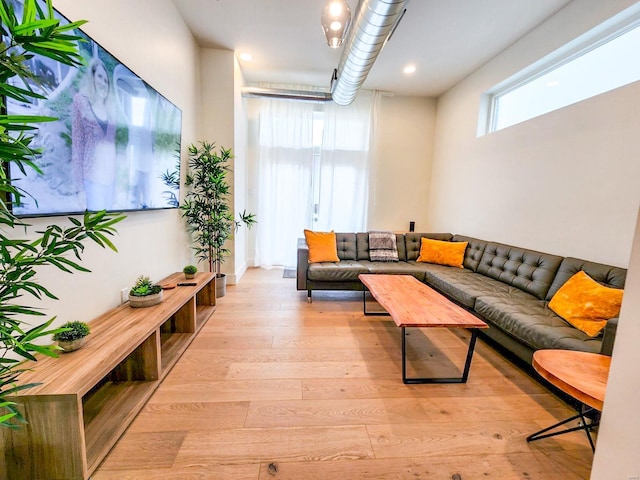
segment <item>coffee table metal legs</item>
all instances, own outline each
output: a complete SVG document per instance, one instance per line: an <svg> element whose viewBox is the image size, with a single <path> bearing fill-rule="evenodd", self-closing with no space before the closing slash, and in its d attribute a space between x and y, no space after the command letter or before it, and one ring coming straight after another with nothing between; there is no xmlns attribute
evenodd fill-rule
<svg viewBox="0 0 640 480"><path fill-rule="evenodd" d="M466 383L467 381L476 342L478 331L475 329L471 329L471 336L465 363L461 377L445 377L407 378L406 373L406 327L401 327L402 342L402 379L404 384L425 384L429 383L434 384L457 383Z"/></svg>
<svg viewBox="0 0 640 480"><path fill-rule="evenodd" d="M532 434L526 438L527 442L535 441L540 439L547 438L579 430L584 430L586 434L592 450L595 451L595 446L590 431L599 425L599 413L596 409L589 408L583 412L583 405L581 404L577 414L567 419ZM580 419L580 425L574 427L550 433L546 433L560 426L575 420ZM596 416L588 423L586 414L592 413L593 411Z"/></svg>
<svg viewBox="0 0 640 480"><path fill-rule="evenodd" d="M368 312L366 308L367 293L369 290L364 287L363 288L363 311L364 315L369 316L390 316L389 312L383 311Z"/></svg>

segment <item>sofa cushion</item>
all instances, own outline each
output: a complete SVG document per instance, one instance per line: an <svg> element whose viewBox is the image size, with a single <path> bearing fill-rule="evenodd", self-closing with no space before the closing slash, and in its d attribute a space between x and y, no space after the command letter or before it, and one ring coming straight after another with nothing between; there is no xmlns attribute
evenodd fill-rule
<svg viewBox="0 0 640 480"><path fill-rule="evenodd" d="M459 268L463 268L464 257L467 246L467 242L455 242L430 239L423 237L421 240L421 247L419 256L417 262L431 263L436 264L450 266Z"/></svg>
<svg viewBox="0 0 640 480"><path fill-rule="evenodd" d="M549 308L572 325L590 336L596 336L605 326L608 319L618 317L620 312L623 294L623 290L604 286L600 284L587 275L584 271L580 271L570 278L556 293L548 304Z"/></svg>
<svg viewBox="0 0 640 480"><path fill-rule="evenodd" d="M467 242L467 247L465 251L465 255L463 265L464 267L473 271L476 271L483 253L488 242L483 240L478 239L461 235L454 235L451 241L454 242Z"/></svg>
<svg viewBox="0 0 640 480"><path fill-rule="evenodd" d="M452 237L451 233L405 233L406 257L406 261L416 260L419 256L421 245L421 238L423 237L431 239L449 241Z"/></svg>
<svg viewBox="0 0 640 480"><path fill-rule="evenodd" d="M308 258L309 263L326 262L336 262L340 260L337 254L337 245L335 232L318 232L305 229L304 234L309 251Z"/></svg>
<svg viewBox="0 0 640 480"><path fill-rule="evenodd" d="M546 295L560 265L562 257L497 243L489 242L486 246L477 269L477 272L515 287L533 295L542 300Z"/></svg>
<svg viewBox="0 0 640 480"><path fill-rule="evenodd" d="M356 260L356 233L336 233L337 254L340 260Z"/></svg>
<svg viewBox="0 0 640 480"><path fill-rule="evenodd" d="M570 278L581 270L599 283L605 286L622 289L625 285L627 270L623 268L606 265L570 257L566 257L562 262L547 294L546 299L551 300L560 287Z"/></svg>
<svg viewBox="0 0 640 480"><path fill-rule="evenodd" d="M417 263L417 265L424 265L425 271L425 282L469 309L473 309L476 299L480 295L489 295L498 292L508 292L513 288L501 282L473 272L468 269L460 269L440 265Z"/></svg>
<svg viewBox="0 0 640 480"><path fill-rule="evenodd" d="M417 279L423 282L425 277L424 274L424 270L415 266L408 262L379 262L362 260L358 262L368 269L368 273L377 274L400 274L413 275Z"/></svg>
<svg viewBox="0 0 640 480"><path fill-rule="evenodd" d="M309 280L334 282L337 281L358 281L358 275L362 273L368 273L368 269L360 263L354 260L345 260L337 263L325 262L308 264L307 276Z"/></svg>
<svg viewBox="0 0 640 480"><path fill-rule="evenodd" d="M602 337L592 338L570 325L548 308L547 302L540 300L536 297L513 287L510 292L496 295L479 296L476 300L475 311L485 320L497 326L522 343L533 349L565 349L587 351L596 353L600 352Z"/></svg>

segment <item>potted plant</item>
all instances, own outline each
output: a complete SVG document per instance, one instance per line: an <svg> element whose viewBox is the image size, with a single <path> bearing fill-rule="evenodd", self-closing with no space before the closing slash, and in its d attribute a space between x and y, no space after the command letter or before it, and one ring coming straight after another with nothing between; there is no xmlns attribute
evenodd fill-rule
<svg viewBox="0 0 640 480"><path fill-rule="evenodd" d="M183 273L185 274L185 278L188 279L194 279L197 272L197 267L193 265L188 265L183 268Z"/></svg>
<svg viewBox="0 0 640 480"><path fill-rule="evenodd" d="M255 215L243 211L236 220L233 213L229 198L231 189L226 174L231 171L228 163L233 157L230 149L221 148L217 152L215 144L204 141L198 145L189 145L189 169L186 176L185 184L188 190L181 209L195 244L194 248L197 258L208 262L209 271L216 273L216 297L224 296L226 289L226 276L221 273L221 265L230 251L224 244L243 223L249 228L256 223Z"/></svg>
<svg viewBox="0 0 640 480"><path fill-rule="evenodd" d="M162 287L159 285L154 283L146 276L139 276L136 282L129 292L129 303L132 308L141 308L156 305L162 301Z"/></svg>
<svg viewBox="0 0 640 480"><path fill-rule="evenodd" d="M86 340L86 338L90 333L90 328L88 324L80 321L72 321L61 325L60 329L53 336L53 340L57 342L58 346L66 353L76 350L83 346Z"/></svg>

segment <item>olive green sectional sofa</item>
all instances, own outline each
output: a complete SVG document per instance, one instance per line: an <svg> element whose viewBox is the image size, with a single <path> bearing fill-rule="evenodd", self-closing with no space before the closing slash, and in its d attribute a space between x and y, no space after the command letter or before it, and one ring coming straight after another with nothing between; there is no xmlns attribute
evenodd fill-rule
<svg viewBox="0 0 640 480"><path fill-rule="evenodd" d="M595 280L605 286L623 289L626 278L625 269L574 258L559 256L460 235L445 233L409 233L396 235L399 262L377 262L369 260L368 233L336 233L336 237L339 262L308 263L308 248L304 239L299 239L297 255L297 290L307 290L310 301L313 290L364 290L357 276L362 273L389 274L411 274L473 313L490 326L481 332L529 364L534 351L547 348L566 349L611 354L618 319L609 320L602 334L592 338L563 320L548 307L548 303L561 286L576 273L582 270ZM462 268L417 262L422 237L445 241L468 242Z"/></svg>

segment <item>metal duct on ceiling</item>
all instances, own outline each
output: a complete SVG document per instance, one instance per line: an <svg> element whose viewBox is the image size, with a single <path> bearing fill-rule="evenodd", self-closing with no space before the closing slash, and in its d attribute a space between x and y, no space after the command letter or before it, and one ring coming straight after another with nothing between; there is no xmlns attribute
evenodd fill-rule
<svg viewBox="0 0 640 480"><path fill-rule="evenodd" d="M268 97L286 99L320 102L328 102L332 100L331 94L326 92L301 90L295 90L276 88L269 88L249 86L242 88L242 97Z"/></svg>
<svg viewBox="0 0 640 480"><path fill-rule="evenodd" d="M355 15L337 70L337 76L331 85L332 99L339 105L348 105L353 102L358 91L364 82L377 57L403 15L408 0L360 0Z"/></svg>

